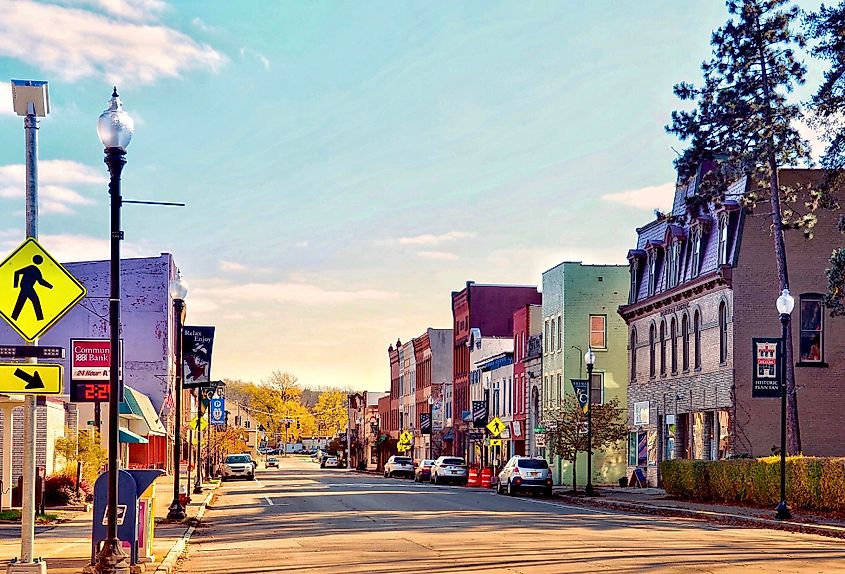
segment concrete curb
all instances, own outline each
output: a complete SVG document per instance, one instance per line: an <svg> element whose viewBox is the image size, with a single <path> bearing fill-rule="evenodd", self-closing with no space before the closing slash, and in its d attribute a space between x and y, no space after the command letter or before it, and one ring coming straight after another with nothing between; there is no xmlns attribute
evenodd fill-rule
<svg viewBox="0 0 845 574"><path fill-rule="evenodd" d="M196 528L196 524L191 524L166 555L162 561L157 567L154 572L156 574L169 574L173 569L181 555L185 550L188 543ZM205 499L201 504L195 517L197 523L203 517L217 487L210 491Z"/></svg>
<svg viewBox="0 0 845 574"><path fill-rule="evenodd" d="M589 499L566 496L556 496L569 504L585 506L637 512L654 515L667 515L698 519L721 523L739 524L747 526L772 529L838 538L845 538L845 527L812 523L800 522L792 520L783 521L727 512L717 512L676 507L626 502L606 499Z"/></svg>

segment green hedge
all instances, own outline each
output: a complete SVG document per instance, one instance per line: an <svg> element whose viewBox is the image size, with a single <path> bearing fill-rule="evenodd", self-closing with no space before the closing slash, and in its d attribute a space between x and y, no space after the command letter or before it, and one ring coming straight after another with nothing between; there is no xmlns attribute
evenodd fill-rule
<svg viewBox="0 0 845 574"><path fill-rule="evenodd" d="M758 459L744 459L713 461L689 460L671 460L660 463L663 485L668 495L692 500L740 503L763 506L775 506L780 499L780 465L778 456ZM823 458L796 456L787 458L786 480L787 501L791 507L812 510L845 510L845 458Z"/></svg>

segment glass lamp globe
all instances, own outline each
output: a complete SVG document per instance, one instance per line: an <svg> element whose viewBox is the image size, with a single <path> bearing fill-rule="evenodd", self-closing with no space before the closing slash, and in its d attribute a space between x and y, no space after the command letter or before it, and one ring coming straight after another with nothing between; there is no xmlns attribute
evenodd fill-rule
<svg viewBox="0 0 845 574"><path fill-rule="evenodd" d="M781 294L776 301L776 305L777 309L780 314L790 315L793 311L795 302L788 289L784 289Z"/></svg>
<svg viewBox="0 0 845 574"><path fill-rule="evenodd" d="M115 87L107 109L99 116L97 127L99 137L105 149L114 148L125 149L130 142L134 131L134 122L127 112L123 108L123 106Z"/></svg>
<svg viewBox="0 0 845 574"><path fill-rule="evenodd" d="M594 365L596 357L595 354L591 348L588 348L588 349L584 356L585 364L588 365Z"/></svg>
<svg viewBox="0 0 845 574"><path fill-rule="evenodd" d="M171 281L169 286L171 297L175 300L183 300L187 297L188 289L188 283L181 277L181 272L177 271L177 276Z"/></svg>

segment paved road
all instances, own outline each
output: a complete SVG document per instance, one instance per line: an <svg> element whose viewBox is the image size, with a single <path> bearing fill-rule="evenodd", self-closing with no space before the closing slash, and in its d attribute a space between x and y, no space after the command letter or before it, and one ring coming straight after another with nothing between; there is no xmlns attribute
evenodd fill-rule
<svg viewBox="0 0 845 574"><path fill-rule="evenodd" d="M483 572L509 573L600 572L674 572L687 574L701 572L845 572L845 541L774 531L724 527L690 520L647 517L605 510L590 510L528 497L509 497L475 489L414 484L409 480L387 479L340 470L321 470L308 460L286 458L280 470L260 471L256 482L227 483L190 544L187 558L179 572L248 574L269 572L386 573Z"/></svg>

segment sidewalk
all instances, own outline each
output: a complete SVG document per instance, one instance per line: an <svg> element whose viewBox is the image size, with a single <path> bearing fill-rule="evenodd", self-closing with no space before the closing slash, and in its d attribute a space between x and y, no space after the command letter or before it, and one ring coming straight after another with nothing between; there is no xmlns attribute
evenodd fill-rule
<svg viewBox="0 0 845 574"><path fill-rule="evenodd" d="M80 574L85 566L90 563L92 518L92 512L62 513L70 521L52 526L36 527L34 555L46 559L49 574ZM168 523L166 518L172 497L173 483L172 477L166 476L156 480L156 495L154 510L156 519L154 549L156 562L146 565L145 571L149 573L157 571L166 572L175 561L176 556L171 556L164 568L158 568L175 546L184 544L185 535L193 531L192 522L202 513L219 483L205 483L203 495L192 495L192 500L186 511L188 518L184 523ZM0 525L0 568L4 569L11 559L20 555L20 527L16 525Z"/></svg>
<svg viewBox="0 0 845 574"><path fill-rule="evenodd" d="M574 505L597 507L664 516L677 516L693 518L726 524L779 529L783 530L817 534L830 537L845 538L845 519L834 515L804 511L793 511L793 519L786 521L776 520L774 509L726 504L692 502L669 497L662 488L603 487L596 488L598 496L592 497L564 494L571 489L567 485L553 489L558 499Z"/></svg>

